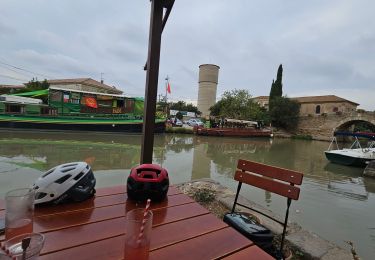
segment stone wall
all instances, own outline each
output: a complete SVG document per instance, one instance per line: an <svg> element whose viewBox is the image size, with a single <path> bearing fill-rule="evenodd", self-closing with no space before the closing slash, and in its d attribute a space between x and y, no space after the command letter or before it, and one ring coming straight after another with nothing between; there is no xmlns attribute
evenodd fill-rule
<svg viewBox="0 0 375 260"><path fill-rule="evenodd" d="M375 113L371 112L360 113L356 112L351 113L331 114L314 115L304 116L300 117L298 126L295 134L302 135L309 135L313 137L313 139L320 140L331 140L333 132L341 127L346 124L356 121L366 121L371 123L375 125Z"/></svg>
<svg viewBox="0 0 375 260"><path fill-rule="evenodd" d="M319 104L320 108L320 113L317 115L322 114L328 114L345 113L352 112L356 110L356 105L353 104L348 102L331 102L327 103L303 103L301 104L300 113L301 116L314 115L316 115L316 108Z"/></svg>

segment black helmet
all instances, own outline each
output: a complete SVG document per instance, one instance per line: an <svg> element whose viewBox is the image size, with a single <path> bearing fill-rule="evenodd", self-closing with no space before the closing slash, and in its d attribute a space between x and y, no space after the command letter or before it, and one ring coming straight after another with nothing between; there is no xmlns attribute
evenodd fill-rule
<svg viewBox="0 0 375 260"><path fill-rule="evenodd" d="M140 201L144 201L149 198L153 201L159 201L163 200L166 196L168 191L169 185L169 179L167 170L155 164L142 164L142 165L135 167L131 169L130 174L127 180L127 193L129 198L133 200Z"/></svg>
<svg viewBox="0 0 375 260"><path fill-rule="evenodd" d="M95 194L95 188L96 180L90 166L84 162L73 162L69 163L63 164L49 170L36 180L32 187L35 191L35 200L34 204L59 204L70 201L75 202L79 202L87 199L91 197Z"/></svg>

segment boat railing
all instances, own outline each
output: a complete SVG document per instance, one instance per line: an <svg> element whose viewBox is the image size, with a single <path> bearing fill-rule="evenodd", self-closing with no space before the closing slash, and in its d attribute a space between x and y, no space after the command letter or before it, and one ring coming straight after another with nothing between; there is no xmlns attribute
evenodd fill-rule
<svg viewBox="0 0 375 260"><path fill-rule="evenodd" d="M333 150L339 150L340 149L338 144L336 136L335 135L332 139L332 142L331 140L330 144L328 148L328 151L330 151L332 146L335 145L336 145L336 149Z"/></svg>

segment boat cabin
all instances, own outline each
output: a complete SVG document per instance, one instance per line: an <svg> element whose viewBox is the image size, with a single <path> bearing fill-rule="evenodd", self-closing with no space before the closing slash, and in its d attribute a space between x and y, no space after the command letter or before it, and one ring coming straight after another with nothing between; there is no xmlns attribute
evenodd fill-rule
<svg viewBox="0 0 375 260"><path fill-rule="evenodd" d="M22 114L28 114L32 115L49 114L49 109L48 105L44 104L42 100L40 99L24 97L9 95L0 95L0 114L15 114L13 115Z"/></svg>
<svg viewBox="0 0 375 260"><path fill-rule="evenodd" d="M143 98L127 97L123 95L101 93L51 87L47 90L22 93L15 95L4 95L0 96L0 113L7 114L49 115L70 116L95 116L103 117L108 115L121 117L134 118L139 118L143 116L143 107L144 102ZM44 100L48 100L48 104L43 104L42 99L30 98L35 96L39 97L43 95Z"/></svg>

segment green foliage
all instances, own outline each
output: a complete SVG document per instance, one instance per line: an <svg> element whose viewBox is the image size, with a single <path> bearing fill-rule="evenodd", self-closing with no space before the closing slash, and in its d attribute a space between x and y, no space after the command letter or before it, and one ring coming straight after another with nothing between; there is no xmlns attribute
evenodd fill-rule
<svg viewBox="0 0 375 260"><path fill-rule="evenodd" d="M277 97L282 97L282 75L283 71L282 64L280 64L277 72L277 76L276 81L273 81L271 87L271 89L269 97L269 103L270 111L272 108L272 103L271 101L275 99Z"/></svg>
<svg viewBox="0 0 375 260"><path fill-rule="evenodd" d="M183 116L181 112L177 112L176 117L177 118L180 120L184 119L183 118Z"/></svg>
<svg viewBox="0 0 375 260"><path fill-rule="evenodd" d="M375 132L375 125L372 124L368 122L362 121L358 122L355 122L354 131L355 132Z"/></svg>
<svg viewBox="0 0 375 260"><path fill-rule="evenodd" d="M38 81L37 79L33 78L32 80L25 84L25 88L19 89L14 92L16 94L34 91L47 89L49 88L49 84L45 78L43 81ZM48 95L44 95L46 96L39 96L38 99L42 99L43 103L47 103L48 101Z"/></svg>
<svg viewBox="0 0 375 260"><path fill-rule="evenodd" d="M267 112L263 109L257 103L253 101L252 97L247 90L237 90L226 91L222 96L220 101L210 108L211 114L212 116L216 116L244 120L263 120L267 119Z"/></svg>
<svg viewBox="0 0 375 260"><path fill-rule="evenodd" d="M34 91L40 90L47 89L49 88L49 84L46 79L43 81L38 81L38 80L33 78L32 80L25 84L25 88L20 89L15 92L16 93L22 93Z"/></svg>
<svg viewBox="0 0 375 260"><path fill-rule="evenodd" d="M270 109L270 116L274 126L278 127L282 127L286 129L292 130L296 128L298 123L299 115L300 105L298 102L288 99L290 98L284 97L276 97L271 101L272 103L272 109ZM270 106L271 108L271 103Z"/></svg>
<svg viewBox="0 0 375 260"><path fill-rule="evenodd" d="M194 112L198 115L202 114L201 113L198 109L197 107L190 103L188 104L184 101L179 101L175 103L173 103L173 102L169 104L169 108L173 110L184 111L190 112Z"/></svg>

